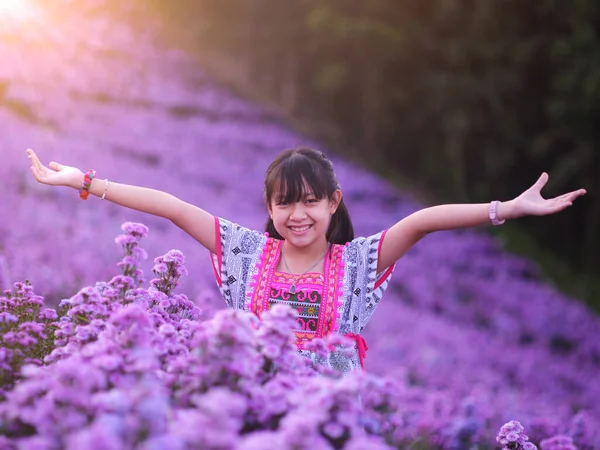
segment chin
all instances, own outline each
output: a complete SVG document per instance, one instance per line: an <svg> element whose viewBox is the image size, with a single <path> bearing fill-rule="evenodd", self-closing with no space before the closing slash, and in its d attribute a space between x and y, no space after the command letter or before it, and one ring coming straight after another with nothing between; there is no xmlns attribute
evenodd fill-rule
<svg viewBox="0 0 600 450"><path fill-rule="evenodd" d="M295 246L300 247L304 247L309 245L312 241L310 238L310 240L305 238L299 238L295 236L283 235L285 236L283 236L286 241L288 241Z"/></svg>
<svg viewBox="0 0 600 450"><path fill-rule="evenodd" d="M304 236L300 237L294 236L288 236L284 238L290 242L290 243L296 247L300 248L309 247L319 240L313 235L314 236Z"/></svg>

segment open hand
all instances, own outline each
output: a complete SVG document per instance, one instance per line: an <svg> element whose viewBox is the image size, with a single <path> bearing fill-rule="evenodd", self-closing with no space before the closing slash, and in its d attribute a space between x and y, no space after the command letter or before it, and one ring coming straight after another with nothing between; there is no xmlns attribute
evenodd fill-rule
<svg viewBox="0 0 600 450"><path fill-rule="evenodd" d="M42 164L33 150L27 149L28 158L31 160L31 170L36 180L41 183L56 186L69 186L75 188L79 188L84 175L79 169L72 167L63 165L56 162L50 162L47 168Z"/></svg>
<svg viewBox="0 0 600 450"><path fill-rule="evenodd" d="M544 199L541 194L541 189L545 186L550 176L544 172L534 185L513 200L514 207L519 216L524 216L529 215L540 216L552 214L556 213L572 205L575 200L579 197L586 194L586 189L581 189L566 193L551 199Z"/></svg>

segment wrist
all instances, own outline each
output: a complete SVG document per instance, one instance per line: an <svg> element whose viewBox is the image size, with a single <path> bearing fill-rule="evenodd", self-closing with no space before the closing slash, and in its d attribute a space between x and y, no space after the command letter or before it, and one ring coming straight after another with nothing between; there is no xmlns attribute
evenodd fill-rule
<svg viewBox="0 0 600 450"><path fill-rule="evenodd" d="M70 178L66 186L79 190L82 188L82 183L84 175L84 173L79 170L79 171L73 174Z"/></svg>
<svg viewBox="0 0 600 450"><path fill-rule="evenodd" d="M513 219L518 217L515 209L514 200L504 202L500 202L497 209L497 218L501 221Z"/></svg>

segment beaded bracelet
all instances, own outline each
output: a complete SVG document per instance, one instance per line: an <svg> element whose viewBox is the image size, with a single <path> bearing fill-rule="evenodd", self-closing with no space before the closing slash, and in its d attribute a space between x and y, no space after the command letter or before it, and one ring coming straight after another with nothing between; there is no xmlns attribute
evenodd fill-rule
<svg viewBox="0 0 600 450"><path fill-rule="evenodd" d="M92 180L94 179L96 175L96 171L91 169L90 169L86 171L84 175L82 184L82 188L79 192L79 197L83 200L87 200L87 199L89 195L89 189L91 185Z"/></svg>
<svg viewBox="0 0 600 450"><path fill-rule="evenodd" d="M500 225L504 224L506 220L499 220L498 215L498 209L500 202L498 201L493 201L490 203L489 210L489 216L490 220L493 225Z"/></svg>
<svg viewBox="0 0 600 450"><path fill-rule="evenodd" d="M105 185L104 192L100 199L103 200L105 200L107 192L109 181L107 178L105 181Z"/></svg>

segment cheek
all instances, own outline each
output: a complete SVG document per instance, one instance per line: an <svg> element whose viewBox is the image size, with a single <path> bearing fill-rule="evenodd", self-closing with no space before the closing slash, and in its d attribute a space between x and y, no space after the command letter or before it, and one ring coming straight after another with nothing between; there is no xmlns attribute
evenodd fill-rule
<svg viewBox="0 0 600 450"><path fill-rule="evenodd" d="M281 226L282 223L285 223L286 219L286 216L280 210L279 212L275 211L271 213L271 218L273 222L276 226Z"/></svg>
<svg viewBox="0 0 600 450"><path fill-rule="evenodd" d="M331 215L328 209L323 209L313 216L318 222L320 224L326 228L329 224L331 219Z"/></svg>

